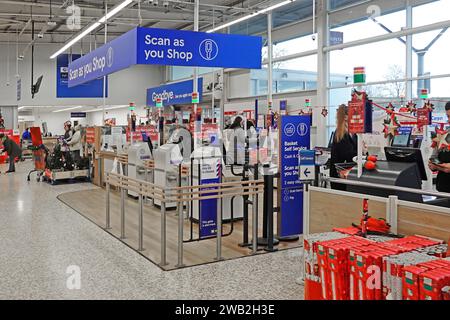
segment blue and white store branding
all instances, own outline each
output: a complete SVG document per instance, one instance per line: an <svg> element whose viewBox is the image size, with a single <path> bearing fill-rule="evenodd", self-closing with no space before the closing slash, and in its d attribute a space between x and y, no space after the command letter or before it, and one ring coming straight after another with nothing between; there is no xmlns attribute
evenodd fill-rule
<svg viewBox="0 0 450 320"><path fill-rule="evenodd" d="M88 81L104 76L136 64L150 64L184 66L260 69L261 65L262 37L210 33L138 27L117 38L73 62L69 66L69 87L75 86Z"/></svg>
<svg viewBox="0 0 450 320"><path fill-rule="evenodd" d="M166 85L154 88L147 89L147 106L156 106L156 100L161 98L163 106L173 105L178 104L191 104L192 99L193 85L193 80L187 80L189 81L184 81ZM202 96L203 78L198 78L199 97L199 101L202 102Z"/></svg>
<svg viewBox="0 0 450 320"><path fill-rule="evenodd" d="M278 235L282 237L297 235L302 233L303 229L303 185L299 175L299 153L310 148L310 136L311 116L307 115L297 115L295 116L281 116L280 124L280 185L279 194L281 213L279 216L278 231Z"/></svg>

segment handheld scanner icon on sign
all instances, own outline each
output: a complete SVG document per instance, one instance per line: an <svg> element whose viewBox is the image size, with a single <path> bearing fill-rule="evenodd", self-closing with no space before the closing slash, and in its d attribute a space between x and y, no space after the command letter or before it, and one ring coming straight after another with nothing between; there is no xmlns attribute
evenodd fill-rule
<svg viewBox="0 0 450 320"><path fill-rule="evenodd" d="M210 39L206 39L201 42L201 43L199 47L199 51L201 56L204 60L210 61L215 59L217 57L219 50L217 43L214 40Z"/></svg>
<svg viewBox="0 0 450 320"><path fill-rule="evenodd" d="M211 56L213 49L212 47L213 45L211 40L207 40L205 43L205 47L206 55L207 59L211 59Z"/></svg>

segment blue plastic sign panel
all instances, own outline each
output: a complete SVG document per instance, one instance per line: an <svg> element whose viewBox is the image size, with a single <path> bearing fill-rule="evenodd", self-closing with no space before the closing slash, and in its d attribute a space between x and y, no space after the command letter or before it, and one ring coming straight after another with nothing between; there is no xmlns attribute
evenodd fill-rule
<svg viewBox="0 0 450 320"><path fill-rule="evenodd" d="M137 50L137 28L130 31L107 43L99 48L70 63L68 70L68 86L71 87L79 85L129 67L132 65L136 64Z"/></svg>
<svg viewBox="0 0 450 320"><path fill-rule="evenodd" d="M297 115L289 116L281 116L279 129L280 161L279 167L280 173L280 181L279 196L281 213L278 217L278 236L283 237L302 234L303 230L303 186L298 172L299 166L299 154L300 150L308 150L310 147L310 139L311 115Z"/></svg>
<svg viewBox="0 0 450 320"><path fill-rule="evenodd" d="M156 99L161 98L163 106L166 106L180 104L191 104L191 101L193 89L193 80L186 81L170 84L154 88L147 89L147 106L156 107ZM203 78L198 78L199 97L200 103L202 100L202 96Z"/></svg>
<svg viewBox="0 0 450 320"><path fill-rule="evenodd" d="M151 64L185 66L236 68L261 69L261 62L262 38L257 36L248 36L175 30L139 27L138 32L137 45L138 51L137 64Z"/></svg>
<svg viewBox="0 0 450 320"><path fill-rule="evenodd" d="M330 45L335 45L342 44L344 40L344 36L343 32L335 31L330 31L329 37Z"/></svg>
<svg viewBox="0 0 450 320"><path fill-rule="evenodd" d="M315 179L315 151L313 150L300 150L299 153L299 169L300 179L302 182L307 181L311 181Z"/></svg>
<svg viewBox="0 0 450 320"><path fill-rule="evenodd" d="M164 29L138 27L119 37L73 62L69 66L68 74L69 80L69 88L129 67L135 64L150 64L165 65L211 67L232 68L261 69L261 63L262 37L256 36L233 35Z"/></svg>
<svg viewBox="0 0 450 320"><path fill-rule="evenodd" d="M200 203L199 225L200 229L200 238L206 238L211 237L216 235L217 231L217 199L209 199L207 200L201 200ZM218 183L220 183L221 171L221 158L213 158L211 159L202 159L201 164L201 180L200 184L203 185ZM216 187L210 188L205 187L199 190L213 190L217 189ZM218 193L207 193L203 196L214 195Z"/></svg>
<svg viewBox="0 0 450 320"><path fill-rule="evenodd" d="M56 87L57 98L96 98L103 97L103 78L94 80L87 82L82 85L75 87L68 88L69 70L68 66L70 61L74 61L82 57L80 54L72 54L71 56L68 54L62 54L57 57L57 74L56 79L57 89ZM107 85L106 87L106 98L107 96Z"/></svg>

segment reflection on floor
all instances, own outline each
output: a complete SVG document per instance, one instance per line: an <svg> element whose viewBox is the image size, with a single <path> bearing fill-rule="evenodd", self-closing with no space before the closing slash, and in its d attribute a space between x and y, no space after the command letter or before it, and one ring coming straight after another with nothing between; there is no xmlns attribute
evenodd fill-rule
<svg viewBox="0 0 450 320"><path fill-rule="evenodd" d="M26 182L26 175L32 167L31 160L18 164L16 173L11 175L0 175L0 299L203 299L303 299L303 287L296 284L295 279L301 274L301 249L285 250L270 254L266 254L166 272L162 270L58 200L55 198L63 193L86 190L97 190L92 184L86 183L51 186L46 183ZM81 273L81 289L69 289L66 282L71 275L67 273L69 266L79 266ZM5 165L0 165L1 173L8 169Z"/></svg>
<svg viewBox="0 0 450 320"><path fill-rule="evenodd" d="M102 189L97 190L72 192L60 195L59 199L81 214L101 227L105 228L106 200L106 191ZM161 228L161 212L159 208L152 206L150 201L144 207L144 250L142 254L156 264L160 264L161 258L160 250ZM183 263L187 266L215 262L216 252L216 238L190 242L184 244ZM222 258L229 259L243 257L252 254L250 249L237 245L243 241L243 222L239 221L234 224L234 229L231 235L222 238ZM176 210L167 210L167 221L167 260L169 265L162 267L166 270L176 269L177 259L178 237L178 216ZM138 247L138 201L127 196L125 210L126 224L125 233L126 237L123 241L136 251ZM120 239L120 193L112 191L110 196L111 228L108 232ZM281 242L278 248L283 249L298 247L299 241L292 242ZM190 222L185 219L184 230L184 239L190 239ZM198 239L198 224L193 224L193 239ZM223 234L228 234L231 228L231 224L224 224ZM251 242L251 229L252 225L250 220L249 225L249 239ZM262 223L260 223L259 234L262 237ZM262 248L257 253L267 253ZM261 198L259 208L263 208ZM258 221L262 221L261 213Z"/></svg>

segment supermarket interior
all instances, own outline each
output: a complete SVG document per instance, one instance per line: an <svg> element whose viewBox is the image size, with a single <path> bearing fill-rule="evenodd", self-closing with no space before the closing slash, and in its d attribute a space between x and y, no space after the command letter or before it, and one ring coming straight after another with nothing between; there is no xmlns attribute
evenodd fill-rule
<svg viewBox="0 0 450 320"><path fill-rule="evenodd" d="M236 300L450 300L450 64L447 59L450 48L450 0L0 0L0 300L165 300L169 301ZM183 305L176 315L202 314ZM253 315L273 315L269 305L268 309L252 309Z"/></svg>

